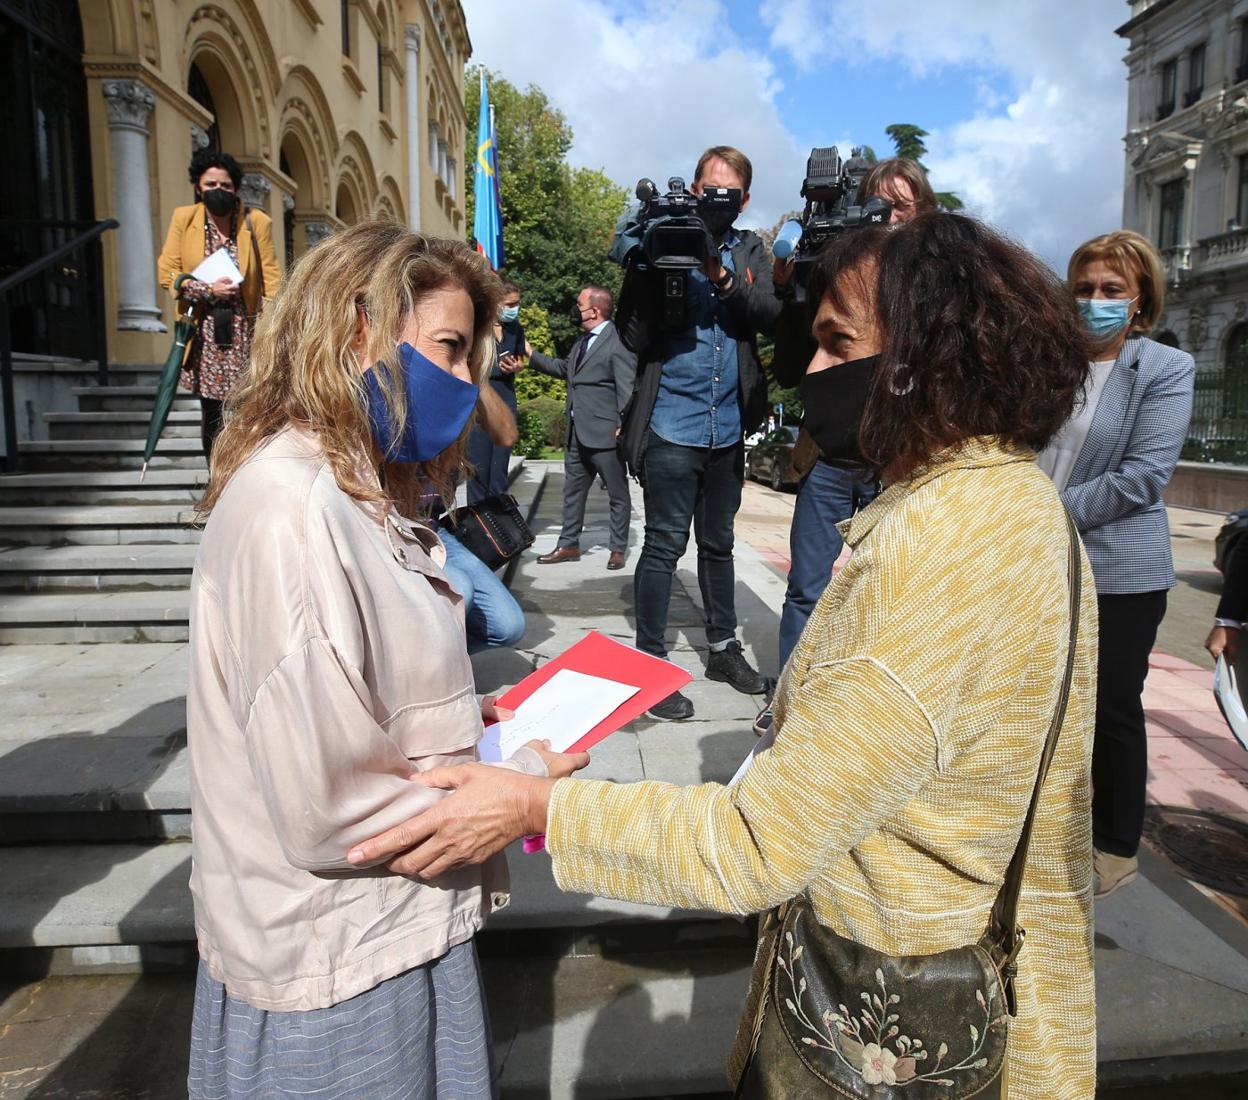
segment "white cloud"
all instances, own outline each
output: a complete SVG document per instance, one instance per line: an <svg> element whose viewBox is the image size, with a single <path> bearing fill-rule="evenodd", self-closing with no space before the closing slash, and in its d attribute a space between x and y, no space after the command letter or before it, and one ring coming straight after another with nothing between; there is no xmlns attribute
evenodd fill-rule
<svg viewBox="0 0 1248 1100"><path fill-rule="evenodd" d="M570 156L572 163L601 169L631 190L639 177L648 176L661 185L673 174L690 180L698 154L710 144L730 144L745 150L756 166L767 165L758 175L744 224L771 224L793 205L807 155L786 128L774 103L781 84L768 54L747 48L724 32L728 19L721 0L683 0L679 3L632 4L622 10L602 0L525 0L463 0L476 60L521 87L530 83L540 86L571 123L576 138Z"/></svg>
<svg viewBox="0 0 1248 1100"><path fill-rule="evenodd" d="M982 85L975 116L929 136L927 164L938 187L958 192L972 211L1023 241L1062 270L1069 252L1082 240L1120 225L1123 169L1122 136L1126 120L1126 72L1121 60L1126 45L1112 31L1128 15L1125 4L1113 2L1074 4L1040 0L988 3L983 0L930 0L919 9L907 0L876 0L867 6L839 0L769 0L761 12L773 45L805 70L830 56L899 63L918 76L952 66L1004 73L1016 91L1005 103Z"/></svg>

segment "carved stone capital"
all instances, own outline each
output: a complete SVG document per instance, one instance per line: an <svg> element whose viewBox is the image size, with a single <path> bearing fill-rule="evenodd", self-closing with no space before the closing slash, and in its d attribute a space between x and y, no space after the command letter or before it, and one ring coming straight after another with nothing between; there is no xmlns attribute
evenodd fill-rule
<svg viewBox="0 0 1248 1100"><path fill-rule="evenodd" d="M191 143L192 153L208 147L210 140L208 133L201 127L193 123L190 126Z"/></svg>
<svg viewBox="0 0 1248 1100"><path fill-rule="evenodd" d="M312 247L329 237L333 232L333 227L326 222L314 221L304 223L305 236L308 246Z"/></svg>
<svg viewBox="0 0 1248 1100"><path fill-rule="evenodd" d="M245 204L254 208L265 209L267 208L272 185L268 178L261 174L248 172L243 175L239 195Z"/></svg>
<svg viewBox="0 0 1248 1100"><path fill-rule="evenodd" d="M134 80L104 80L101 86L106 102L107 113L110 129L127 128L147 132L147 125L155 105L155 95L146 85Z"/></svg>
<svg viewBox="0 0 1248 1100"><path fill-rule="evenodd" d="M404 41L405 49L419 54L421 45L421 30L419 26L414 24L406 24L404 28Z"/></svg>
<svg viewBox="0 0 1248 1100"><path fill-rule="evenodd" d="M290 212L294 210L296 204L294 195L284 191L282 193L282 202L284 212Z"/></svg>

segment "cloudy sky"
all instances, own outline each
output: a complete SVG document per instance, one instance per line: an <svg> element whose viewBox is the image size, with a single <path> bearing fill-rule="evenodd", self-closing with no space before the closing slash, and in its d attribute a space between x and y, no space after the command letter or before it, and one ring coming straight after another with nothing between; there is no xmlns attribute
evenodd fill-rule
<svg viewBox="0 0 1248 1100"><path fill-rule="evenodd" d="M1120 225L1126 100L1125 42L1113 33L1130 15L1126 0L866 0L488 0L462 0L477 61L519 85L538 84L567 116L575 132L572 163L601 169L631 189L639 176L690 175L698 153L709 144L734 144L747 152L756 167L751 205L740 223L769 225L796 205L807 154L813 145L870 144L882 157L893 149L883 130L891 123L914 123L930 131L927 162L936 189L957 191L973 212L1015 236L1060 268L1078 242Z"/></svg>

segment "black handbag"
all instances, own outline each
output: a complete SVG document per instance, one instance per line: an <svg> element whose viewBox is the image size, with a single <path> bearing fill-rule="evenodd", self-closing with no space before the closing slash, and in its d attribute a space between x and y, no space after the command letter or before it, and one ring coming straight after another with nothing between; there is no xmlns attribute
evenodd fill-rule
<svg viewBox="0 0 1248 1100"><path fill-rule="evenodd" d="M535 541L535 536L520 512L514 495L500 494L450 512L443 520L461 543L490 568L495 570L509 562Z"/></svg>
<svg viewBox="0 0 1248 1100"><path fill-rule="evenodd" d="M1008 1022L1016 1010L1013 982L1025 932L1017 923L1023 874L1040 792L1053 756L1070 693L1081 597L1081 574L1076 533L1068 516L1071 624L1064 681L1041 756L1036 783L1018 843L995 902L986 931L977 943L929 955L895 957L870 949L819 924L805 894L766 914L761 927L749 1021L751 1042L735 1093L738 1100L775 1100L788 1097L835 1097L859 1100L997 1100L1004 1095Z"/></svg>

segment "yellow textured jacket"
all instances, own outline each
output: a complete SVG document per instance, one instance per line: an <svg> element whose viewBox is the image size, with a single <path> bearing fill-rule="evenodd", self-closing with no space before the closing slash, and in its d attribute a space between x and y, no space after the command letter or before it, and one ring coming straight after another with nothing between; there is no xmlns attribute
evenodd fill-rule
<svg viewBox="0 0 1248 1100"><path fill-rule="evenodd" d="M572 779L555 785L546 838L560 888L641 902L752 914L808 889L820 922L873 948L893 954L926 954L974 942L982 933L1019 836L1064 670L1068 633L1067 532L1058 496L1029 451L975 438L889 488L846 526L853 557L818 603L778 687L777 739L733 789L712 783L686 788L655 782L621 785ZM1010 1100L1062 1100L1094 1096L1096 1055L1091 894L1090 785L1097 625L1092 574L1082 553L1083 601L1071 700L1041 800L1019 909L1028 939L1019 959L1019 1011L1010 1031L1008 1076ZM923 1035L930 1049L947 1037Z"/></svg>
<svg viewBox="0 0 1248 1100"><path fill-rule="evenodd" d="M255 318L260 309L262 297L267 300L275 296L282 277L272 238L271 218L258 210L244 206L237 233L238 264L244 279L241 292L247 315ZM159 285L177 299L179 316L186 312L191 304L177 295L173 285L179 274L192 272L204 258L206 209L202 203L175 208L161 254L157 261ZM257 251L259 256L259 270L256 264Z"/></svg>

